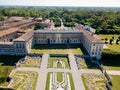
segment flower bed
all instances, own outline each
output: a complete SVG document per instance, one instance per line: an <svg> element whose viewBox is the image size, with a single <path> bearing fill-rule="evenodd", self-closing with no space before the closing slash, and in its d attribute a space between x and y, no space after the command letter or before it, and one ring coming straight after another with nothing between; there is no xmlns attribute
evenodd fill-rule
<svg viewBox="0 0 120 90"><path fill-rule="evenodd" d="M13 88L17 90L35 90L37 78L38 78L38 73L37 72L29 71L16 71L12 72L12 74L10 76L12 79L9 85L9 87Z"/></svg>
<svg viewBox="0 0 120 90"><path fill-rule="evenodd" d="M106 85L107 80L105 79L104 75L100 74L96 74L90 73L88 74L83 74L82 77L86 90L107 90Z"/></svg>
<svg viewBox="0 0 120 90"><path fill-rule="evenodd" d="M19 61L18 66L23 67L40 67L41 61L41 57L39 56L34 57L36 56L26 56L24 60L22 61L23 60Z"/></svg>

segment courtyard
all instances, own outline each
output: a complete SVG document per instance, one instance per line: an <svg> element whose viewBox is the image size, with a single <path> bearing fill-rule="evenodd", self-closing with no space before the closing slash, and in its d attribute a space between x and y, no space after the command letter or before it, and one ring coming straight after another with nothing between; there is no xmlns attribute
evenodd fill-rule
<svg viewBox="0 0 120 90"><path fill-rule="evenodd" d="M37 44L31 49L31 53L41 54L45 53L43 54L77 54L82 55L83 54L87 54L84 49L84 47L80 44L69 44L71 45L63 44L49 44L51 45L47 44L43 44L39 45Z"/></svg>

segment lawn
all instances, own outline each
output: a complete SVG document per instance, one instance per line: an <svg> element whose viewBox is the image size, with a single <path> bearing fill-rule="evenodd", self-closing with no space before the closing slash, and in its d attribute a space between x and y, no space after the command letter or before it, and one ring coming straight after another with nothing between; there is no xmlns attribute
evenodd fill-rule
<svg viewBox="0 0 120 90"><path fill-rule="evenodd" d="M50 76L51 72L49 72L47 73L46 86L45 90L49 90L50 82Z"/></svg>
<svg viewBox="0 0 120 90"><path fill-rule="evenodd" d="M115 41L116 40L116 38L117 40L120 35L110 35L100 34L101 35L96 35L101 39L106 39L104 38L111 39L112 39L113 36L114 36Z"/></svg>
<svg viewBox="0 0 120 90"><path fill-rule="evenodd" d="M0 56L0 86L7 86L8 84L6 80L7 77L10 73L12 69L16 62L18 62L19 58L20 59L24 57L14 56Z"/></svg>
<svg viewBox="0 0 120 90"><path fill-rule="evenodd" d="M112 45L110 44L105 44L109 47L108 48L114 51L120 52L120 44L113 43Z"/></svg>
<svg viewBox="0 0 120 90"><path fill-rule="evenodd" d="M108 59L110 60L102 60L102 65L104 69L109 70L120 70L120 60L118 59L119 60L114 60Z"/></svg>
<svg viewBox="0 0 120 90"><path fill-rule="evenodd" d="M81 44L79 45L75 45L77 44L73 45L60 44L56 44L46 45L48 44L42 45L43 44L39 45L38 44L36 45L31 49L31 53L35 53L40 54L46 53L49 54L47 53L52 54L71 54L69 53L78 54L86 54L86 53L82 45Z"/></svg>
<svg viewBox="0 0 120 90"><path fill-rule="evenodd" d="M68 59L65 57L50 57L49 64L49 68L53 68L53 63L58 60L60 60L64 62L65 62L65 68L68 68L69 67L68 63ZM62 68L62 65L59 63L57 66L57 68Z"/></svg>
<svg viewBox="0 0 120 90"><path fill-rule="evenodd" d="M75 88L72 75L71 73L66 73L70 75L69 76L71 86L71 90L75 90Z"/></svg>
<svg viewBox="0 0 120 90"><path fill-rule="evenodd" d="M112 90L120 90L120 75L111 75L112 85Z"/></svg>
<svg viewBox="0 0 120 90"><path fill-rule="evenodd" d="M17 90L35 90L36 86L37 79L38 77L38 73L33 71L13 71L11 75L9 76L13 79L12 80L9 85L9 87L13 88Z"/></svg>
<svg viewBox="0 0 120 90"><path fill-rule="evenodd" d="M60 84L63 80L63 77L62 72L57 72L57 80Z"/></svg>

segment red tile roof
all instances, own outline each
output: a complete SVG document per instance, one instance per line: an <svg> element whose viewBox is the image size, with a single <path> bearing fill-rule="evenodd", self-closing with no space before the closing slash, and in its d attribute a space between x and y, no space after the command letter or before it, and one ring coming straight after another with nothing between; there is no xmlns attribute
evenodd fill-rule
<svg viewBox="0 0 120 90"><path fill-rule="evenodd" d="M2 37L6 35L8 35L15 32L19 30L18 28L11 28L6 30L0 31L0 37Z"/></svg>
<svg viewBox="0 0 120 90"><path fill-rule="evenodd" d="M23 35L13 41L27 41L33 36L34 32L35 31L29 30L27 30Z"/></svg>
<svg viewBox="0 0 120 90"><path fill-rule="evenodd" d="M104 44L104 42L99 39L95 36L93 36L95 35L90 32L86 30L84 30L82 25L81 24L77 24L75 28L75 29L80 30L87 39L93 43L99 43Z"/></svg>

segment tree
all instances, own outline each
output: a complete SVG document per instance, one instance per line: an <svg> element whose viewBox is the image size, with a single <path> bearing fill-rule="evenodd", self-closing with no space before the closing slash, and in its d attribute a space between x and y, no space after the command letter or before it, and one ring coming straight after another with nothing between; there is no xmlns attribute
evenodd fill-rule
<svg viewBox="0 0 120 90"><path fill-rule="evenodd" d="M105 38L105 43L107 43L108 39L109 38Z"/></svg>
<svg viewBox="0 0 120 90"><path fill-rule="evenodd" d="M5 17L4 16L0 16L0 21L4 21L5 19Z"/></svg>
<svg viewBox="0 0 120 90"><path fill-rule="evenodd" d="M110 39L110 43L112 46L113 39Z"/></svg>
<svg viewBox="0 0 120 90"><path fill-rule="evenodd" d="M43 29L44 29L44 25L40 23L36 23L35 26L34 30Z"/></svg>
<svg viewBox="0 0 120 90"><path fill-rule="evenodd" d="M114 36L112 38L114 41Z"/></svg>
<svg viewBox="0 0 120 90"><path fill-rule="evenodd" d="M116 42L116 44L119 44L119 39L117 39Z"/></svg>
<svg viewBox="0 0 120 90"><path fill-rule="evenodd" d="M120 41L120 36L118 38Z"/></svg>

